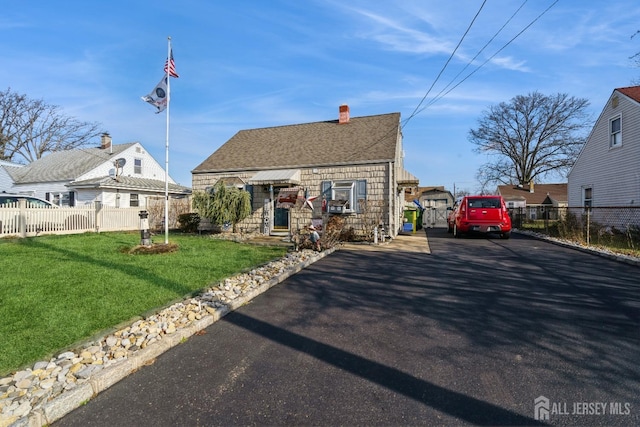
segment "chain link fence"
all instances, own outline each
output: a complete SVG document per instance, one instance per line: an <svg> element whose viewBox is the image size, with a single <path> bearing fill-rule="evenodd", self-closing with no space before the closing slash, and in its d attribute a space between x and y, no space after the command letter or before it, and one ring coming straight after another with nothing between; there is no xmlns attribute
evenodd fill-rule
<svg viewBox="0 0 640 427"><path fill-rule="evenodd" d="M575 241L589 245L593 245L624 249L640 250L640 207L546 207L530 207L509 209L513 227L519 229L533 231L555 237Z"/></svg>

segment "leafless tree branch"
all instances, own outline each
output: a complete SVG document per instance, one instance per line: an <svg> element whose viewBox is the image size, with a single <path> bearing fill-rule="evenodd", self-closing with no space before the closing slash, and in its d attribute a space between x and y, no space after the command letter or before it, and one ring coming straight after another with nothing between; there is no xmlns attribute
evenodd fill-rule
<svg viewBox="0 0 640 427"><path fill-rule="evenodd" d="M490 155L493 160L482 166L477 176L484 188L492 183L515 184L526 184L537 178L541 178L550 173L566 173L574 162L586 139L586 132L591 125L586 109L589 104L588 100L570 97L566 94L559 94L548 96L536 92L525 95L516 96L508 103L501 103L490 108L479 121L477 128L469 131L469 141L475 145L475 152Z"/></svg>
<svg viewBox="0 0 640 427"><path fill-rule="evenodd" d="M42 100L33 100L22 94L15 93L10 88L0 93L0 159L18 163L31 162L50 152L75 149L89 144L92 139L101 134L98 123L80 121L72 117L65 116L61 111L60 107L48 104Z"/></svg>

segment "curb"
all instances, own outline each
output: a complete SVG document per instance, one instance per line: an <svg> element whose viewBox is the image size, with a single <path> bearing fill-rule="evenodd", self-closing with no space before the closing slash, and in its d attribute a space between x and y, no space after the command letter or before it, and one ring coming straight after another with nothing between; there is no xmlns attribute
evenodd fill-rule
<svg viewBox="0 0 640 427"><path fill-rule="evenodd" d="M30 412L27 416L6 424L0 418L0 426L19 427L29 427L44 426L53 423L72 411L85 404L100 393L151 362L163 353L180 344L186 339L216 322L229 313L238 309L257 296L261 294L312 264L334 252L337 248L333 247L317 254L298 265L285 271L281 274L273 277L260 286L230 302L226 305L182 328L178 328L174 334L168 335L163 339L143 349L137 351L128 358L103 370L99 371L86 382L71 390L65 392L49 401L40 408Z"/></svg>
<svg viewBox="0 0 640 427"><path fill-rule="evenodd" d="M548 242L560 246L580 251L586 253L597 255L601 257L635 266L640 266L640 258L630 256L622 254L618 254L605 250L594 247L585 246L575 243L552 238L542 234L521 230L514 229L513 232L514 232Z"/></svg>

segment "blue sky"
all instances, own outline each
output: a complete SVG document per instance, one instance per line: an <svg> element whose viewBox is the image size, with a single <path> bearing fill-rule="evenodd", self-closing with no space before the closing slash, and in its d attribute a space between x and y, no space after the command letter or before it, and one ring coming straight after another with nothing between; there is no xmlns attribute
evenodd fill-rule
<svg viewBox="0 0 640 427"><path fill-rule="evenodd" d="M630 37L640 29L640 6L636 0L517 0L477 0L443 1L428 0L344 1L324 0L146 1L13 1L5 2L0 19L0 50L4 61L0 71L0 90L10 89L61 107L63 113L83 121L98 121L117 143L140 141L162 166L165 161L165 114L155 114L152 106L140 100L161 80L170 35L179 79L171 79L169 174L174 180L191 187L191 171L239 130L337 119L339 104L349 104L352 117L398 112L402 113L406 169L420 179L421 186L442 185L451 190L477 191L476 171L487 158L474 152L467 133L490 106L536 91L549 95L563 93L589 100L594 122L614 88L629 86L640 79L640 69L628 58L640 50L640 36ZM481 53L477 54L504 25L503 29ZM420 104L419 113L407 120ZM506 24L524 2L519 12Z"/></svg>

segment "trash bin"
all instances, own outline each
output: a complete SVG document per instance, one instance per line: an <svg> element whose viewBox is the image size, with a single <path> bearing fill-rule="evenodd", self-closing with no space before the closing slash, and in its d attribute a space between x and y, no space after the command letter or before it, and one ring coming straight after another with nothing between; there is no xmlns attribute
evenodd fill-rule
<svg viewBox="0 0 640 427"><path fill-rule="evenodd" d="M417 228L417 220L418 214L417 210L413 209L408 209L404 211L404 217L406 220L403 225L403 232L410 232L415 233Z"/></svg>

